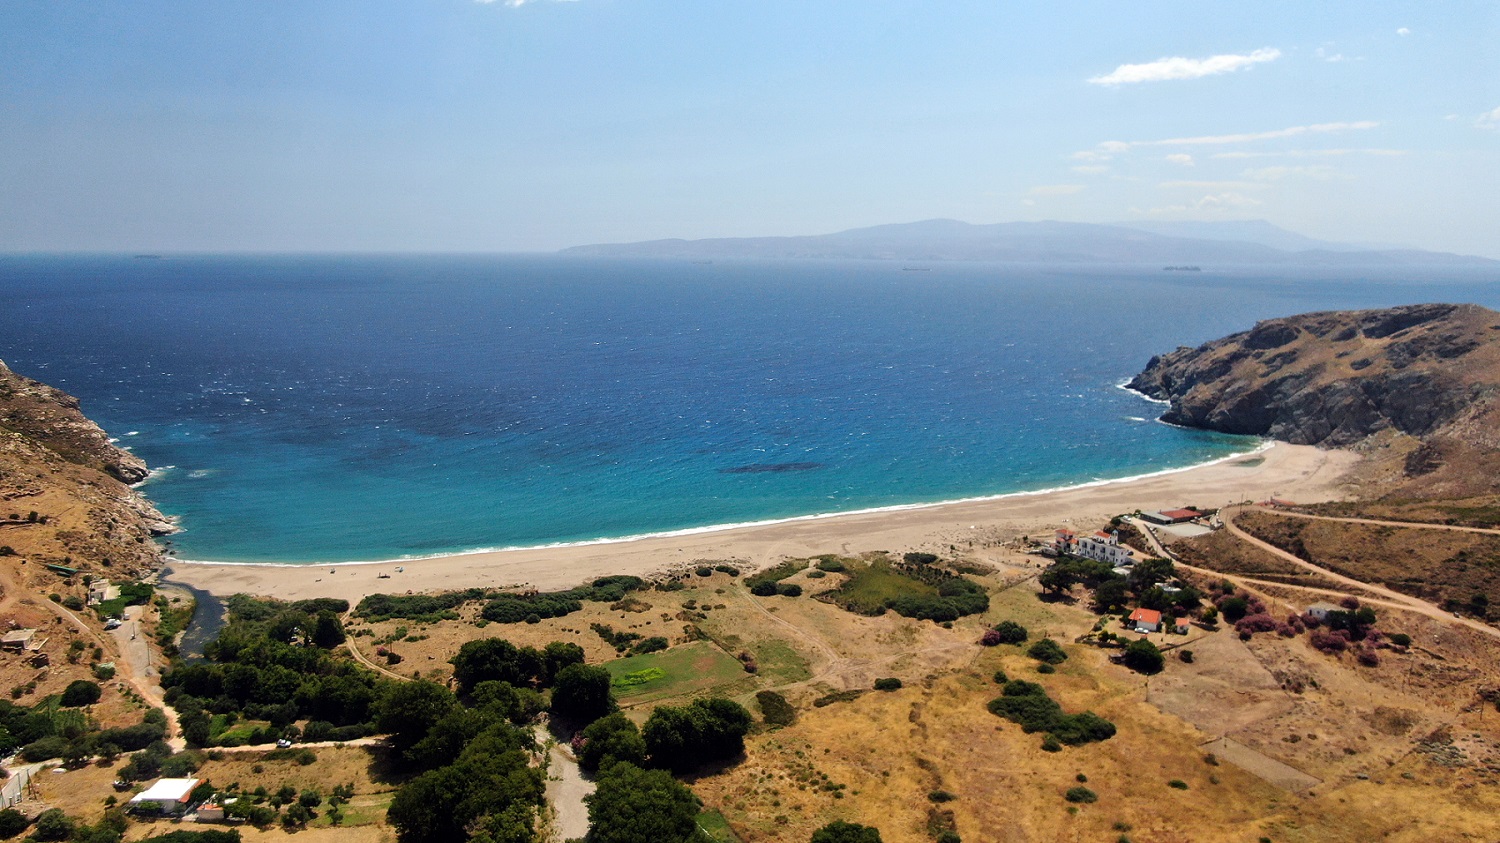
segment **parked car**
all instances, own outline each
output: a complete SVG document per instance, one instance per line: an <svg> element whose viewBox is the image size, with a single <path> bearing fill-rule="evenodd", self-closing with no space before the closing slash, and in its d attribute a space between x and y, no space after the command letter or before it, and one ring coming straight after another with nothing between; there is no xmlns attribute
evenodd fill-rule
<svg viewBox="0 0 1500 843"><path fill-rule="evenodd" d="M104 628L107 630L113 630L119 628L123 622L118 618L110 618L105 621Z"/></svg>

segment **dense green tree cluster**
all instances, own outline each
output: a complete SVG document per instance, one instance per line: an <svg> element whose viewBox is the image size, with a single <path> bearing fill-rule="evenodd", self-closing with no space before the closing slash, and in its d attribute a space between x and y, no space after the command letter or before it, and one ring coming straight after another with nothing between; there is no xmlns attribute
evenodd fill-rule
<svg viewBox="0 0 1500 843"><path fill-rule="evenodd" d="M550 709L554 716L580 724L588 724L614 711L616 707L612 692L610 673L603 667L574 663L562 668L557 672L553 682Z"/></svg>
<svg viewBox="0 0 1500 843"><path fill-rule="evenodd" d="M1110 564L1096 560L1079 557L1065 556L1060 558L1039 575L1038 582L1045 589L1054 593L1065 593L1079 583L1089 587L1095 587L1117 576Z"/></svg>
<svg viewBox="0 0 1500 843"><path fill-rule="evenodd" d="M1160 584L1170 582L1175 576L1175 567L1170 560L1157 557L1144 559L1132 566L1127 579L1130 590L1138 596L1143 595Z"/></svg>
<svg viewBox="0 0 1500 843"><path fill-rule="evenodd" d="M549 687L560 671L569 666L584 663L584 653L581 647L574 643L553 642L540 650L529 647L519 647L501 638L489 638L466 642L450 660L461 692L468 693L481 682L490 681L504 682L517 687Z"/></svg>
<svg viewBox="0 0 1500 843"><path fill-rule="evenodd" d="M101 729L83 712L65 708L60 695L52 695L29 707L0 700L0 755L7 755L19 749L23 761L34 762L57 758L79 760L96 755L113 756L122 752L139 750L162 738L165 731L165 716L157 709L148 710L142 723L133 726Z"/></svg>
<svg viewBox="0 0 1500 843"><path fill-rule="evenodd" d="M366 734L373 706L383 690L374 674L351 661L335 657L330 651L345 640L337 612L348 607L345 601L315 600L289 604L238 597L230 599L230 622L205 649L205 662L175 665L163 678L167 702L178 710L185 738L192 744L205 747L214 741L213 714L270 721L271 727L248 735L249 743L273 742L290 723L302 719L319 723L319 732L331 739L349 739Z"/></svg>
<svg viewBox="0 0 1500 843"><path fill-rule="evenodd" d="M639 766L645 766L646 746L637 726L623 714L616 712L595 721L583 730L577 742L578 758L581 768L588 772L596 772L617 762L626 762Z"/></svg>
<svg viewBox="0 0 1500 843"><path fill-rule="evenodd" d="M543 772L529 763L535 747L529 733L484 708L470 712L451 711L439 718L439 723L451 717L462 718L480 730L465 740L457 754L445 756L449 763L426 770L399 787L386 814L401 843L452 843L459 841L526 843L535 840L535 814L544 797Z"/></svg>
<svg viewBox="0 0 1500 843"><path fill-rule="evenodd" d="M733 758L744 751L743 738L752 724L749 712L737 703L723 698L698 699L683 707L661 706L654 710L641 730L652 765L678 770L687 770L708 762Z"/></svg>
<svg viewBox="0 0 1500 843"><path fill-rule="evenodd" d="M665 771L644 769L630 762L622 761L601 770L595 792L586 798L589 811L590 829L586 838L587 843L710 843L697 824L699 803L691 791Z"/></svg>
<svg viewBox="0 0 1500 843"><path fill-rule="evenodd" d="M1045 732L1064 744L1074 745L1105 740L1113 736L1116 730L1112 723L1090 712L1067 715L1058 703L1050 697L1040 685L1022 680L1009 680L1003 687L1002 695L988 704L990 712L1019 724L1026 733Z"/></svg>
<svg viewBox="0 0 1500 843"><path fill-rule="evenodd" d="M432 595L406 595L374 594L364 597L355 608L354 615L375 622L393 619L402 619L431 623L441 620L456 620L460 616L454 610L465 603L485 599L492 593L482 589L469 589Z"/></svg>

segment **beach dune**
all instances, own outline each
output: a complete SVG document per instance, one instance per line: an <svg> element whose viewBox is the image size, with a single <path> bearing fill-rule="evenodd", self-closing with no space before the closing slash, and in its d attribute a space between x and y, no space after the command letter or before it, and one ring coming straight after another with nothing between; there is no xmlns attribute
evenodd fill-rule
<svg viewBox="0 0 1500 843"><path fill-rule="evenodd" d="M1358 458L1354 453L1273 442L1259 452L1206 465L1150 476L1051 491L899 509L807 518L673 535L555 547L488 551L403 561L341 564L231 564L171 560L163 577L220 596L243 593L293 600L320 597L343 598L353 603L370 594L523 586L544 590L563 589L609 574L647 575L681 568L699 560L736 560L748 567L764 567L785 558L830 553L852 555L868 551L959 550L977 559L1002 562L1015 556L1004 546L1017 536L1048 533L1057 526L1095 527L1119 513L1189 505L1219 506L1229 502L1272 497L1309 502L1347 497L1347 475Z"/></svg>

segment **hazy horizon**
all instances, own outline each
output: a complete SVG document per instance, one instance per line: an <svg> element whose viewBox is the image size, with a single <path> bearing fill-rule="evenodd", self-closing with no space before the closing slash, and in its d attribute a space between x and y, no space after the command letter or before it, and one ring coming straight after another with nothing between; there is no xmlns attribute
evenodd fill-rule
<svg viewBox="0 0 1500 843"><path fill-rule="evenodd" d="M884 1L692 6L648 0L442 0L424 4L326 2L280 7L234 1L201 6L150 1L138 3L15 2L0 8L0 252L543 252L590 243L818 234L943 217L978 224L1051 220L1092 223L1260 219L1313 239L1398 246L1496 258L1500 162L1500 8L1492 4L1265 4L1201 7L1164 3L1006 6L969 1L930 7Z"/></svg>

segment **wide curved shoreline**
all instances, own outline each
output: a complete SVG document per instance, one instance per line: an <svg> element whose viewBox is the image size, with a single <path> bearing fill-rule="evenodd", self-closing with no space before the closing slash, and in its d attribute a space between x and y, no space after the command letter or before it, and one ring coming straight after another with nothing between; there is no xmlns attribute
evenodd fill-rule
<svg viewBox="0 0 1500 843"><path fill-rule="evenodd" d="M704 559L736 559L758 567L788 556L885 550L940 549L960 545L981 557L1001 555L996 547L1017 535L1043 531L1066 523L1087 526L1121 512L1194 504L1206 506L1273 495L1298 500L1320 500L1346 496L1342 481L1357 457L1351 453L1276 442L1252 453L1121 480L1096 481L1066 488L932 504L919 504L678 531L669 533L550 546L483 551L415 559L359 563L220 563L171 560L164 576L220 596L241 592L293 599L325 596L356 600L371 593L528 585L543 589L564 588L607 574L649 574Z"/></svg>

